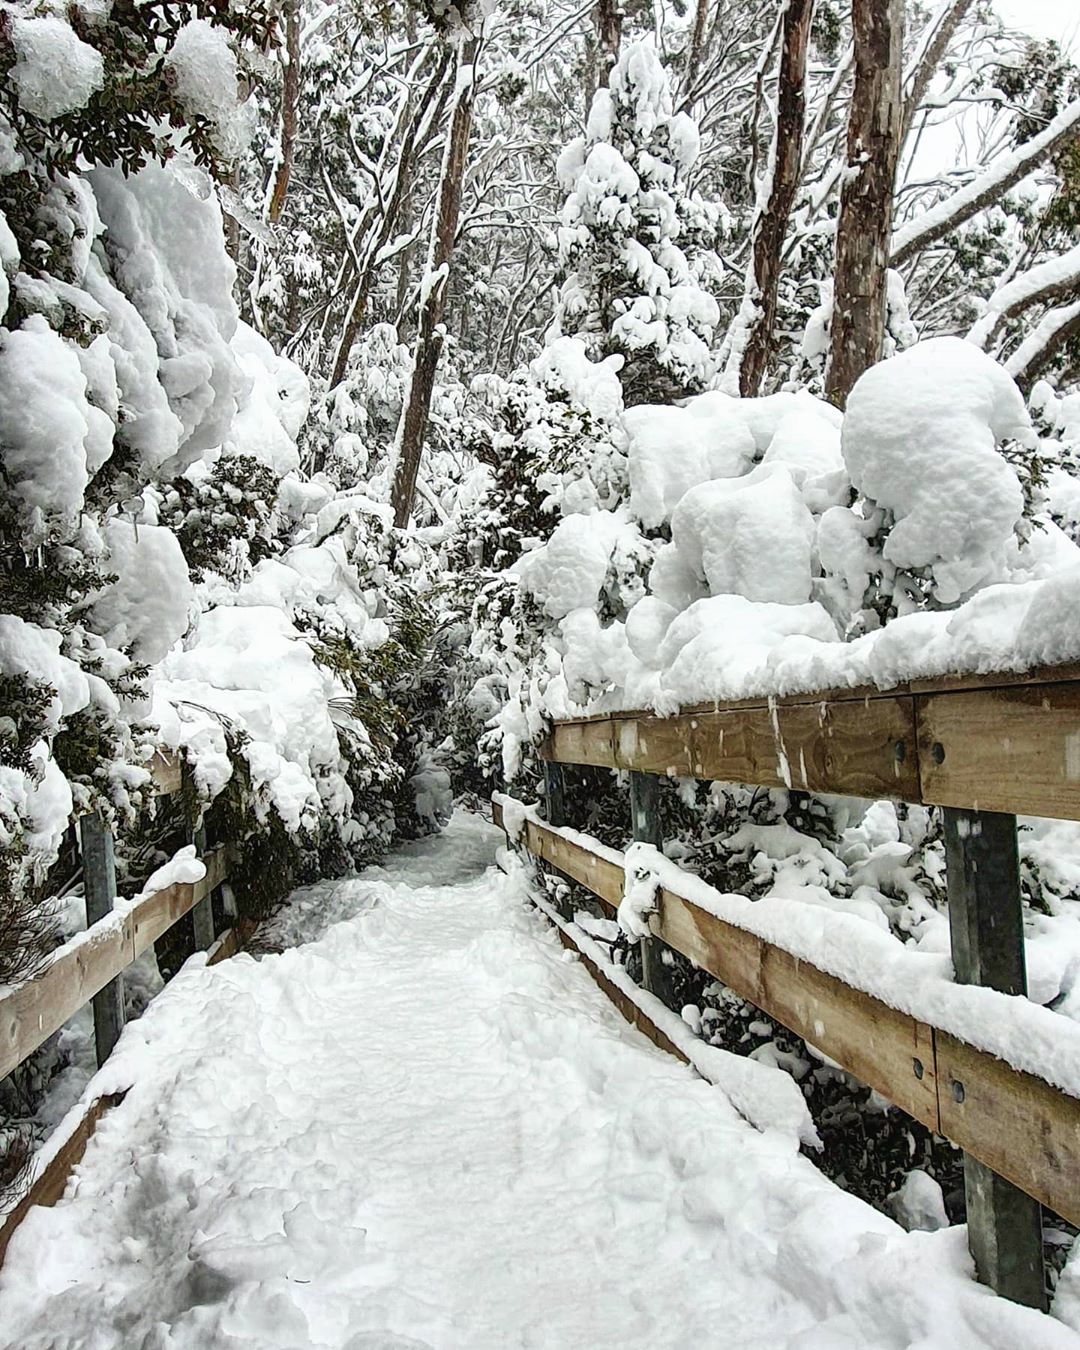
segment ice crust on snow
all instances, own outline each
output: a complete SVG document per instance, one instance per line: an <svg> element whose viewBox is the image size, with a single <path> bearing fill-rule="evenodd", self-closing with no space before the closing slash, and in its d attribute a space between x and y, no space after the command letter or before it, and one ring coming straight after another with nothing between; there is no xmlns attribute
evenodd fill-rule
<svg viewBox="0 0 1080 1350"><path fill-rule="evenodd" d="M731 1344L881 1350L945 1343L959 1350L1065 1350L1078 1340L1070 1324L995 1297L974 1280L962 1229L912 1233L833 1185L799 1152L792 1128L751 1128L734 1105L738 1090L763 1107L774 1082L799 1109L791 1079L760 1064L707 1055L721 1083L713 1087L631 1029L531 908L525 876L486 871L499 841L490 828L458 818L447 837L412 847L365 875L299 892L283 922L304 945L255 961L245 955L209 968L199 953L125 1034L85 1097L127 1088L126 1101L100 1124L80 1166L79 1186L57 1207L33 1209L11 1243L0 1280L0 1320L20 1350L93 1339L99 1350L155 1343L192 1350L227 1341L239 1350L305 1346L344 1350L376 1344L613 1346L661 1350L713 1344L720 1325ZM551 1284L569 1280L573 1297L551 1300ZM499 1279L491 1279L491 1250L501 1252Z"/></svg>

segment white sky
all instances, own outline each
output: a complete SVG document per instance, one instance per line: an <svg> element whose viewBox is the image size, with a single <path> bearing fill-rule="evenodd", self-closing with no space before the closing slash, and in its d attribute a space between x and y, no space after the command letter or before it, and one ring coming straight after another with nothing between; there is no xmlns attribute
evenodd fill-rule
<svg viewBox="0 0 1080 1350"><path fill-rule="evenodd" d="M1057 39L1074 60L1080 60L1080 3L1076 0L995 0L995 8L1005 21L1018 29L1029 32L1038 37Z"/></svg>

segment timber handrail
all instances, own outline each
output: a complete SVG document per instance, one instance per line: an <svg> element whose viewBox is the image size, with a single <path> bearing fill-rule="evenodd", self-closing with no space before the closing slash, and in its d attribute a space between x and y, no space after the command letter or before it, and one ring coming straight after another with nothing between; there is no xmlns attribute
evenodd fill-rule
<svg viewBox="0 0 1080 1350"><path fill-rule="evenodd" d="M805 1040L866 1085L1069 1220L1080 1225L1080 1101L1037 1075L1020 1071L941 1028L895 1008L746 929L708 912L675 890L661 886L652 930L655 936ZM611 912L623 896L624 871L607 850L602 853L534 818L524 819L519 841L528 851L592 893ZM494 802L496 823L503 825L502 805Z"/></svg>
<svg viewBox="0 0 1080 1350"><path fill-rule="evenodd" d="M886 690L871 687L697 705L667 718L639 710L557 722L540 752L550 762L625 770L950 807L1080 820L1080 667L1073 665L1030 672L917 681Z"/></svg>
<svg viewBox="0 0 1080 1350"><path fill-rule="evenodd" d="M0 992L0 1079L9 1074L181 918L226 880L228 873L227 847L221 846L201 857L207 872L203 879L193 884L179 883L150 894L129 906L122 906L54 950L36 975Z"/></svg>
<svg viewBox="0 0 1080 1350"><path fill-rule="evenodd" d="M229 877L229 847L203 848L199 851L206 875L196 883L177 883L129 902L117 901L114 893L103 895L103 915L53 951L33 977L0 989L0 1078L6 1077L89 1001L106 999L103 993L145 951L187 913L203 905L202 946L228 938L233 929L215 936L207 901ZM181 763L179 756L158 752L150 765L154 794L163 797L180 789ZM115 1015L118 1004L122 1026L122 998L112 999L114 1017L107 1035L112 1042L119 1033ZM96 1015L99 1064L112 1046L102 1043L102 1020ZM111 832L99 824L108 845L111 866Z"/></svg>
<svg viewBox="0 0 1080 1350"><path fill-rule="evenodd" d="M621 866L559 833L566 820L565 764L628 771L633 838L663 847L655 798L662 778L688 778L942 807L943 813L952 957L957 981L1007 995L1026 994L1022 901L1016 835L1017 814L1080 821L1080 664L1017 672L956 674L880 687L821 690L707 703L665 717L645 711L618 711L556 722L542 747L548 825L530 819L524 827L524 846L609 905L617 904L624 886ZM662 890L651 936L641 939L644 988L664 997L663 944L681 953L828 1055L853 1075L963 1149L969 1242L979 1278L1013 1300L1046 1307L1040 1203L1080 1224L1080 1100L927 1022L921 1022L750 932L707 912L671 890Z"/></svg>

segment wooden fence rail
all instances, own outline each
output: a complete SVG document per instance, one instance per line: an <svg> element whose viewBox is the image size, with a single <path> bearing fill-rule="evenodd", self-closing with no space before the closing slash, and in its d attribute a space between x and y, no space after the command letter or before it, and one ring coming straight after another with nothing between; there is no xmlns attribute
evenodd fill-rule
<svg viewBox="0 0 1080 1350"><path fill-rule="evenodd" d="M0 1079L8 1075L87 1003L95 999L95 1027L99 1065L106 1058L122 1027L122 999L117 988L105 1007L97 1002L122 977L123 971L186 914L202 904L211 927L202 924L205 949L215 939L208 899L229 877L228 847L224 845L200 852L207 874L195 884L179 883L150 894L131 905L116 905L111 832L96 815L82 818L81 837L88 922L87 929L56 949L33 978L0 990ZM169 795L180 788L179 760L174 757L159 756L153 767L156 796Z"/></svg>
<svg viewBox="0 0 1080 1350"><path fill-rule="evenodd" d="M713 703L664 718L638 711L557 723L543 748L549 824L528 819L521 839L528 850L612 907L623 897L624 870L610 858L558 833L565 821L564 765L588 765L630 771L633 838L661 844L654 804L656 778L685 777L944 807L950 926L956 980L1012 994L1026 994L1015 814L1080 820L1080 666L914 682L886 690L869 688ZM979 1277L1009 1298L1045 1308L1040 1204L1080 1225L1080 1101L931 1024L916 1019L734 924L719 919L669 888L661 891L651 939L683 954L904 1110L964 1150L969 1242ZM662 966L654 949L643 955L645 983L655 994Z"/></svg>
<svg viewBox="0 0 1080 1350"><path fill-rule="evenodd" d="M89 815L80 820L80 841L88 923L86 930L58 947L32 978L0 990L0 1078L6 1077L84 1006L93 1000L97 1061L103 1063L123 1028L123 971L186 914L193 911L196 946L207 951L210 964L232 954L241 946L240 925L226 890L224 912L231 926L216 934L211 899L229 876L229 846L208 847L202 830L193 836L206 874L199 882L174 884L131 903L117 902L111 830L99 815ZM0 1261L20 1220L33 1205L56 1203L101 1114L122 1099L121 1095L92 1101L72 1132L38 1172L29 1191L0 1224ZM152 765L155 796L169 796L181 788L180 757L158 754Z"/></svg>
<svg viewBox="0 0 1080 1350"><path fill-rule="evenodd" d="M610 768L949 807L1080 820L1080 667L1068 666L1016 676L1000 675L903 685L887 691L870 688L703 705L667 719L635 711L557 724L542 752L552 762Z"/></svg>

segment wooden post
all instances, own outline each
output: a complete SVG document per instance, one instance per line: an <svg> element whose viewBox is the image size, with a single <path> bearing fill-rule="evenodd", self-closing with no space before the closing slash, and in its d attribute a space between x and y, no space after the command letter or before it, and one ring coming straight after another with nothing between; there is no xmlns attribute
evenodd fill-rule
<svg viewBox="0 0 1080 1350"><path fill-rule="evenodd" d="M566 824L565 801L565 773L561 764L545 760L543 767L545 792L545 815L548 823L557 828Z"/></svg>
<svg viewBox="0 0 1080 1350"><path fill-rule="evenodd" d="M1009 994L1027 994L1021 896L1015 815L943 808L952 958L957 982L985 986ZM1043 1260L1041 1205L1022 1191L973 1157L964 1156L968 1241L979 1280L1011 1300L1046 1311L1047 1305ZM965 1085L956 1081L940 1086L961 1103Z"/></svg>
<svg viewBox="0 0 1080 1350"><path fill-rule="evenodd" d="M662 848L663 839L659 815L659 802L661 779L658 775L633 771L630 775L630 797L633 840L651 844L658 849ZM659 938L644 936L641 940L642 980L644 988L669 1006L671 994L667 970L662 959L664 946Z"/></svg>
<svg viewBox="0 0 1080 1350"><path fill-rule="evenodd" d="M566 822L565 793L565 773L561 764L545 760L543 767L545 791L545 813L548 823L555 827L562 827ZM566 896L558 902L558 910L563 920L572 921L574 915L573 902Z"/></svg>
<svg viewBox="0 0 1080 1350"><path fill-rule="evenodd" d="M191 911L193 928L195 950L206 950L213 944L215 937L213 911L213 892L209 892ZM205 825L200 824L193 834L193 841L199 856L205 855L208 847L207 833Z"/></svg>
<svg viewBox="0 0 1080 1350"><path fill-rule="evenodd" d="M109 914L113 910L116 893L114 853L112 830L98 811L80 817L80 844L83 866L85 907L88 927ZM117 1042L124 1025L123 976L118 974L93 997L93 1005L97 1062L99 1069Z"/></svg>

